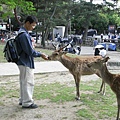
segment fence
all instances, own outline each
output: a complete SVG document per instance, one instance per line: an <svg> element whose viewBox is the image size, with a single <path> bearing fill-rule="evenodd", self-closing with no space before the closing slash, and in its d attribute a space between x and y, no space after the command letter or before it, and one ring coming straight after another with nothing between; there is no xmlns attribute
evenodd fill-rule
<svg viewBox="0 0 120 120"><path fill-rule="evenodd" d="M85 41L83 45L86 46L91 46L92 48L94 39L93 37L88 37ZM120 49L120 40L116 40L116 41L112 39L110 39L106 41L105 42L108 43L106 42L111 43L115 43L116 44L116 48L119 49ZM99 37L98 40L99 43L101 43L105 41L102 41Z"/></svg>

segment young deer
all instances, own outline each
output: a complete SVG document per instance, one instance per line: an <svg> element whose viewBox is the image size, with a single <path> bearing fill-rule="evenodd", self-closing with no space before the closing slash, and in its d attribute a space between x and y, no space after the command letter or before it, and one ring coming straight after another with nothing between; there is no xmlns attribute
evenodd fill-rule
<svg viewBox="0 0 120 120"><path fill-rule="evenodd" d="M99 56L93 56L75 57L75 58L67 56L65 51L62 51L64 47L58 50L56 50L51 54L53 55L49 55L48 58L50 60L57 60L61 62L67 69L69 69L70 72L73 76L75 80L76 88L76 99L79 100L80 98L79 86L82 74L83 75L90 75L95 74L99 76L100 78L100 75L98 71L96 70L94 70L88 67L87 64L91 62L98 60L96 59L100 59L103 57ZM100 91L98 92L101 92L103 87L103 93L104 95L105 93L105 85L103 81L102 84L100 88Z"/></svg>
<svg viewBox="0 0 120 120"><path fill-rule="evenodd" d="M119 116L120 106L120 74L113 74L109 72L107 67L106 64L107 60L108 62L109 57L108 57L101 59L97 59L97 60L93 62L88 64L88 67L98 70L99 70L99 71L101 75L102 80L104 80L104 82L108 84L111 88L112 90L116 95L118 107L117 117L116 120L119 120Z"/></svg>

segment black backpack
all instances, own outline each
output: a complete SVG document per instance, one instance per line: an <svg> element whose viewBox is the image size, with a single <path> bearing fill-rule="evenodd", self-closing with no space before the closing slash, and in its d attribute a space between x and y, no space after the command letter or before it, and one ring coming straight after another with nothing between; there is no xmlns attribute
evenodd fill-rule
<svg viewBox="0 0 120 120"><path fill-rule="evenodd" d="M5 59L8 61L6 62L12 62L16 63L19 59L20 57L18 53L16 42L17 39L19 35L20 35L24 32L19 33L15 38L13 38L9 39L6 43L3 51Z"/></svg>

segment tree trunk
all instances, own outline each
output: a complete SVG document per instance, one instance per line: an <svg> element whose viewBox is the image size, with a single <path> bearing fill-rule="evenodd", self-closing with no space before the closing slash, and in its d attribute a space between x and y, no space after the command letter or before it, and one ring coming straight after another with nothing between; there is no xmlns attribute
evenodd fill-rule
<svg viewBox="0 0 120 120"><path fill-rule="evenodd" d="M68 37L68 29L69 25L67 24L65 27L64 37L66 37L64 38Z"/></svg>
<svg viewBox="0 0 120 120"><path fill-rule="evenodd" d="M42 30L42 37L41 44L44 48L45 46L45 38L44 40L45 37L44 30Z"/></svg>
<svg viewBox="0 0 120 120"><path fill-rule="evenodd" d="M36 30L36 43L38 43L38 35Z"/></svg>
<svg viewBox="0 0 120 120"><path fill-rule="evenodd" d="M83 45L85 45L85 42L87 38L87 34L88 28L87 26L84 30L83 37L82 35L82 39L83 43L82 41Z"/></svg>

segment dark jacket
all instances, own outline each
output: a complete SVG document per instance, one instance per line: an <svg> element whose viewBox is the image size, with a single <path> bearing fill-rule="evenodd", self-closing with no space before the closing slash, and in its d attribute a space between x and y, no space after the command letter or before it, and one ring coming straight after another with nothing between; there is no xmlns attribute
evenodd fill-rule
<svg viewBox="0 0 120 120"><path fill-rule="evenodd" d="M95 48L94 56L99 56L100 51L99 50L98 48Z"/></svg>
<svg viewBox="0 0 120 120"><path fill-rule="evenodd" d="M40 57L40 52L35 51L32 46L32 42L31 37L28 32L24 27L20 28L20 29L18 33L24 32L18 36L17 43L18 52L20 56L20 58L16 64L19 65L21 65L32 68L35 68L34 63L34 57Z"/></svg>

